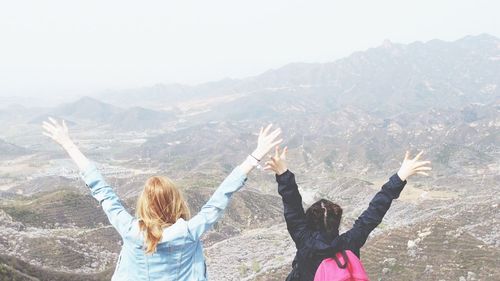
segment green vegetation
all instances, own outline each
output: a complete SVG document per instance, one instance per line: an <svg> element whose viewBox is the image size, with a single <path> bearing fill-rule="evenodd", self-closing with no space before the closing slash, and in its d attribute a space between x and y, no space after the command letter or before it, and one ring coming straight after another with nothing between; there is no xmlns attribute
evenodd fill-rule
<svg viewBox="0 0 500 281"><path fill-rule="evenodd" d="M42 281L65 281L69 280L76 281L101 281L110 280L113 272L111 268L101 273L95 274L72 274L63 272L49 271L49 270L37 267L13 257L0 255L0 281L35 281L33 280Z"/></svg>
<svg viewBox="0 0 500 281"><path fill-rule="evenodd" d="M241 263L238 267L238 272L239 270L240 277L244 277L248 274L249 268L245 263Z"/></svg>
<svg viewBox="0 0 500 281"><path fill-rule="evenodd" d="M252 262L252 270L256 273L260 271L262 269L260 263L256 260L254 259Z"/></svg>
<svg viewBox="0 0 500 281"><path fill-rule="evenodd" d="M16 271L4 264L0 264L0 281L20 281L31 280L18 273Z"/></svg>
<svg viewBox="0 0 500 281"><path fill-rule="evenodd" d="M105 214L98 207L98 202L89 195L83 195L75 192L64 190L61 190L49 193L43 193L34 197L26 197L10 201L0 202L0 207L14 219L28 226L41 227L53 227L57 225L72 224L83 227L95 227L101 224L108 224Z"/></svg>

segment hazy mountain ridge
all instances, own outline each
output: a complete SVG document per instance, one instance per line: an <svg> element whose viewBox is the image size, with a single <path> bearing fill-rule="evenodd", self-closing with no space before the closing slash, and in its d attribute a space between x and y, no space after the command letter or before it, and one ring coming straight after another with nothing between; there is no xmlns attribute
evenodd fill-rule
<svg viewBox="0 0 500 281"><path fill-rule="evenodd" d="M238 80L224 80L214 83L208 83L190 87L177 85L157 85L150 90L144 89L137 90L137 95L132 90L101 97L119 105L124 99L128 103L141 104L141 100L156 102L158 106L172 106L178 99L170 99L180 93L178 89L182 89L181 99L231 95L239 93L245 95L240 102L240 109L249 96L261 94L260 100L271 92L297 92L301 94L317 92L322 96L327 96L330 101L329 105L335 104L339 107L355 104L364 109L384 115L398 112L402 106L407 110L419 110L431 107L463 106L472 102L489 103L498 98L500 79L498 75L500 67L496 58L500 58L500 39L486 34L474 36L468 36L452 42L433 40L425 43L417 42L407 45L385 42L382 46L355 53L347 57L331 63L296 63L252 77ZM377 103L380 99L392 101L384 104ZM196 95L200 92L205 95Z"/></svg>
<svg viewBox="0 0 500 281"><path fill-rule="evenodd" d="M32 124L38 124L50 117L58 118L67 120L69 125L80 123L86 125L103 126L112 130L121 131L141 131L155 129L160 129L170 121L175 120L175 115L171 112L149 109L137 106L124 109L101 101L90 97L82 97L76 101L64 104L48 110L43 114L29 121Z"/></svg>

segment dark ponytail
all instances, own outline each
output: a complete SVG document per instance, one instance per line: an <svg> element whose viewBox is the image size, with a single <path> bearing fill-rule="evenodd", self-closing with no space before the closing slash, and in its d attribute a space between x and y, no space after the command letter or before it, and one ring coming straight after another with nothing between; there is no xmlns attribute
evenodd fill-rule
<svg viewBox="0 0 500 281"><path fill-rule="evenodd" d="M326 232L327 234L336 236L338 234L340 222L342 215L342 208L338 205L330 201L325 199L321 199L309 207L306 212L306 217L309 223L309 227L313 230L317 230L322 232Z"/></svg>

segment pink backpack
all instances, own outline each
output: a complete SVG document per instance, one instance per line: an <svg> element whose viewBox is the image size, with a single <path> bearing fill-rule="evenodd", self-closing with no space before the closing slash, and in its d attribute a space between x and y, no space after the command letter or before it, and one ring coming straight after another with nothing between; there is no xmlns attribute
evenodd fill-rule
<svg viewBox="0 0 500 281"><path fill-rule="evenodd" d="M323 260L319 266L316 272L315 276L314 281L369 281L368 277L362 264L355 254L348 250L337 253L335 258L328 258Z"/></svg>

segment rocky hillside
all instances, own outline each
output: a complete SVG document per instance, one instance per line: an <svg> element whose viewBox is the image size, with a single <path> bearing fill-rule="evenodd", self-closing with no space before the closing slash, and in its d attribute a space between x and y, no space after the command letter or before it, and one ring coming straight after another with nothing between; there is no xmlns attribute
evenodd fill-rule
<svg viewBox="0 0 500 281"><path fill-rule="evenodd" d="M327 198L341 204L345 213L341 231L347 230L387 178L398 170L405 150L425 150L425 157L434 163L431 177L413 177L362 251L362 260L372 280L500 280L499 264L500 144L500 39L484 34L447 42L435 40L404 45L390 42L330 63L320 64L295 63L246 79L217 81L196 86L166 85L112 92L97 98L85 98L53 108L1 109L0 128L9 143L0 141L0 224L0 278L7 280L109 280L120 248L119 239L95 201L78 177L76 169L61 150L40 134L40 122L50 115L68 120L72 135L85 153L93 159L132 212L136 198L148 176L161 174L171 177L182 189L194 214L201 207L224 177L254 148L256 134L260 126L272 122L283 129L285 142L289 149L289 167L296 174L306 207L319 198ZM212 280L283 280L289 270L295 250L283 222L281 200L277 194L273 175L260 171L251 174L244 190L236 194L224 218L205 237L208 272Z"/></svg>

